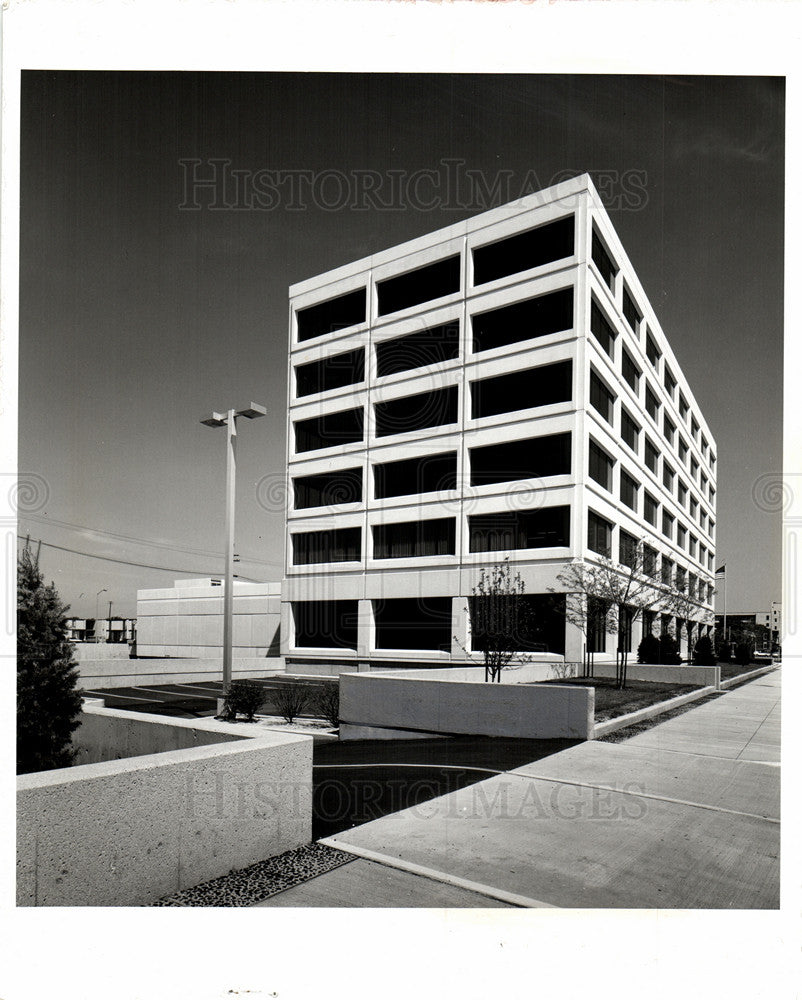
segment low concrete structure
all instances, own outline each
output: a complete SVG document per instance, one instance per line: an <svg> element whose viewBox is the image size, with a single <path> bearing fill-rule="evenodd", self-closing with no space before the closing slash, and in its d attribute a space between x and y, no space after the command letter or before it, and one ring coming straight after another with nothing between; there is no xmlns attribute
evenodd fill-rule
<svg viewBox="0 0 802 1000"><path fill-rule="evenodd" d="M632 663L627 665L627 680L673 684L684 684L706 686L716 684L716 666L672 665L646 664ZM615 664L607 663L597 663L594 667L594 676L598 678L614 678L616 674Z"/></svg>
<svg viewBox="0 0 802 1000"><path fill-rule="evenodd" d="M178 580L173 588L137 591L137 656L182 657L209 659L222 656L224 583L213 578ZM235 660L278 656L280 651L281 583L252 583L236 580L234 584L233 615L233 653Z"/></svg>
<svg viewBox="0 0 802 1000"><path fill-rule="evenodd" d="M433 678L430 671L409 671L404 676L375 673L365 674L343 674L340 678L340 739L376 739L418 738L435 735L476 735L547 739L554 738L591 739L593 734L595 693L591 687L552 684L544 685L521 683L490 684L482 681Z"/></svg>
<svg viewBox="0 0 802 1000"><path fill-rule="evenodd" d="M222 655L212 658L201 659L193 658L152 657L131 659L79 661L80 686L87 691L92 691L142 685L192 683L204 681L222 682ZM283 672L284 662L278 657L235 658L232 673L233 679L255 678Z"/></svg>
<svg viewBox="0 0 802 1000"><path fill-rule="evenodd" d="M142 906L176 891L257 862L308 842L311 838L312 790L312 738L285 734L209 721L168 720L84 705L85 728L78 739L85 756L98 762L21 776L17 780L17 904L24 906ZM123 751L141 755L111 761L109 755ZM148 752L171 746L164 752Z"/></svg>

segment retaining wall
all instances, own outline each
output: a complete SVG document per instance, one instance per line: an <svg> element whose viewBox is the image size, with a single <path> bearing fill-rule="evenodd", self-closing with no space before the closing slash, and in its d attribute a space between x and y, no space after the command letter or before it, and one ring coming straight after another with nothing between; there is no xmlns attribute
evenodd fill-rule
<svg viewBox="0 0 802 1000"><path fill-rule="evenodd" d="M425 676L408 676L369 674L343 674L340 678L340 739L378 738L411 738L435 735L479 735L530 738L593 738L595 692L590 688L570 685L498 684L450 679L432 679L428 670Z"/></svg>
<svg viewBox="0 0 802 1000"><path fill-rule="evenodd" d="M23 906L128 906L148 904L168 894L265 859L310 841L312 806L312 738L261 731L251 738L245 728L225 742L20 776L17 780L17 904ZM220 724L196 723L155 717L164 728L150 737L129 730L131 744L141 747L153 740L216 740L225 736ZM85 708L103 734L104 719L127 713Z"/></svg>
<svg viewBox="0 0 802 1000"><path fill-rule="evenodd" d="M716 666L672 665L642 664L632 663L627 665L627 680L677 684L685 684L705 686L716 684ZM596 663L594 667L594 676L604 678L614 678L616 674L615 663Z"/></svg>
<svg viewBox="0 0 802 1000"><path fill-rule="evenodd" d="M190 658L155 658L84 660L78 663L80 677L79 686L88 691L142 685L181 683L195 683L203 681L222 681L222 656L208 659ZM279 657L234 658L232 666L232 678L237 679L261 677L284 671L283 660Z"/></svg>

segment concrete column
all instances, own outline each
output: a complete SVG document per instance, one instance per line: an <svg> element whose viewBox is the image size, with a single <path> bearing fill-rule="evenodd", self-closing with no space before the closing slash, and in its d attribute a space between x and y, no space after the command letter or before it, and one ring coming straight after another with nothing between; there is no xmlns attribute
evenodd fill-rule
<svg viewBox="0 0 802 1000"><path fill-rule="evenodd" d="M358 600L358 607L357 655L360 659L369 657L375 643L375 629L372 604L372 600Z"/></svg>
<svg viewBox="0 0 802 1000"><path fill-rule="evenodd" d="M452 610L451 614L452 624L451 658L462 663L468 659L467 651L471 650L471 635L470 620L468 612L468 597L454 597L452 601Z"/></svg>
<svg viewBox="0 0 802 1000"><path fill-rule="evenodd" d="M283 657L287 655L291 644L294 640L294 623L292 615L291 601L282 601L280 607L280 653Z"/></svg>

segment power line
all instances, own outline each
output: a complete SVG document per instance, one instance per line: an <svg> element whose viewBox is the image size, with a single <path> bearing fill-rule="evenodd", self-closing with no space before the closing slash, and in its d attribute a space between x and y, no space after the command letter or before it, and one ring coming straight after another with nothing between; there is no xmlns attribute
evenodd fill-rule
<svg viewBox="0 0 802 1000"><path fill-rule="evenodd" d="M39 539L30 539L44 546L66 552L90 558L137 567L168 572L175 572L185 574L192 574L203 573L204 571L196 569L189 570L187 569L146 564L124 559L90 553L55 544ZM209 572L209 576L220 576L219 571ZM29 536L18 535L18 540L26 540ZM239 579L246 579L240 575Z"/></svg>

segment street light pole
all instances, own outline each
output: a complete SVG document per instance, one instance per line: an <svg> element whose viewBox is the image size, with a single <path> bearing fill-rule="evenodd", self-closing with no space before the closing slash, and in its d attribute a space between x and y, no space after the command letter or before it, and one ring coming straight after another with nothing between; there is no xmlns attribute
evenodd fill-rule
<svg viewBox="0 0 802 1000"><path fill-rule="evenodd" d="M97 592L96 597L96 611L94 631L94 641L97 643L99 639L98 632L99 601L99 595L102 593L107 592L107 588L103 588Z"/></svg>
<svg viewBox="0 0 802 1000"><path fill-rule="evenodd" d="M225 415L215 412L209 417L200 422L205 425L215 427L226 426L226 494L225 517L225 574L223 612L223 685L225 694L231 682L232 676L233 648L233 580L235 525L237 416L253 419L266 415L266 408L251 401L250 407L237 411L229 409Z"/></svg>

